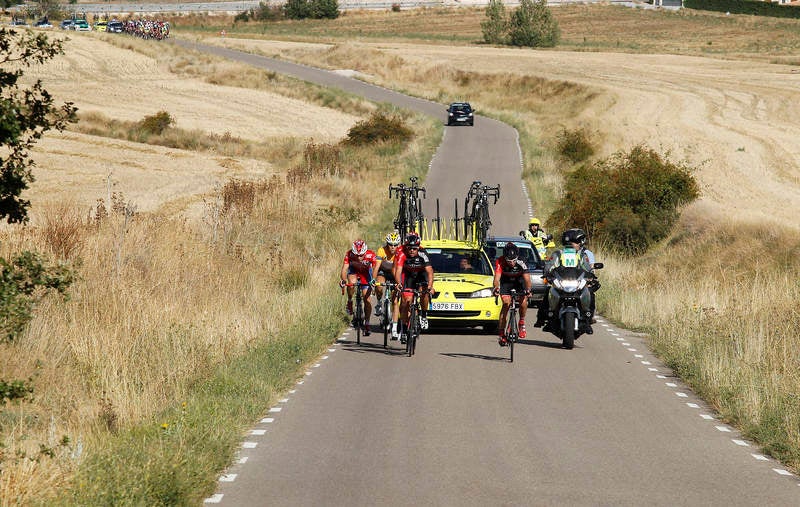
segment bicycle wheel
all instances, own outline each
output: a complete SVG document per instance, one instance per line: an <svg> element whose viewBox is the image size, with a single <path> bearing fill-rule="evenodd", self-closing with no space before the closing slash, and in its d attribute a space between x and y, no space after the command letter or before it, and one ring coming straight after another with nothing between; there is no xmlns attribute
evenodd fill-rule
<svg viewBox="0 0 800 507"><path fill-rule="evenodd" d="M514 345L517 340L519 331L518 327L517 314L516 309L509 310L509 323L508 344L510 352L510 362L513 362L514 358Z"/></svg>
<svg viewBox="0 0 800 507"><path fill-rule="evenodd" d="M356 330L357 344L360 345L360 341L363 323L364 321L363 311L362 300L360 296L360 287L357 287L358 293L356 299L356 305L354 315L353 325L355 326Z"/></svg>
<svg viewBox="0 0 800 507"><path fill-rule="evenodd" d="M381 302L382 312L381 325L383 329L384 341L384 348L388 348L388 337L390 332L391 324L391 317L389 301L388 294L388 288L387 291L384 295Z"/></svg>
<svg viewBox="0 0 800 507"><path fill-rule="evenodd" d="M418 324L417 319L418 316L416 306L412 305L410 309L409 325L408 326L407 333L406 354L410 357L414 354L414 350L415 346L417 329L416 329Z"/></svg>

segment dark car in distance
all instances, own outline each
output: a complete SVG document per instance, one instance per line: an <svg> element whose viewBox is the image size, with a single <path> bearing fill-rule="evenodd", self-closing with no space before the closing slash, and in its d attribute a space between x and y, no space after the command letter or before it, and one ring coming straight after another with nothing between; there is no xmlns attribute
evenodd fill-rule
<svg viewBox="0 0 800 507"><path fill-rule="evenodd" d="M447 110L448 114L447 123L448 126L453 125L465 124L470 126L474 126L474 111L469 103L463 102L454 102L456 103L451 103Z"/></svg>
<svg viewBox="0 0 800 507"><path fill-rule="evenodd" d="M63 30L67 30L71 29L72 25L74 24L74 20L72 19L65 19L61 21L60 28Z"/></svg>
<svg viewBox="0 0 800 507"><path fill-rule="evenodd" d="M114 20L107 23L106 32L117 33L122 33L123 31L123 23L120 21Z"/></svg>

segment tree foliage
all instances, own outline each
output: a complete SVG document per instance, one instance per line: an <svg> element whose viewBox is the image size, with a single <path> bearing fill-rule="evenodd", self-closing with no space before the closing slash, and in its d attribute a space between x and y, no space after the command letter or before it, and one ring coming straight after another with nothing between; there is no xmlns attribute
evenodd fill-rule
<svg viewBox="0 0 800 507"><path fill-rule="evenodd" d="M284 5L284 11L287 18L292 19L304 19L308 18L315 19L336 19L339 15L339 6L337 0L288 0Z"/></svg>
<svg viewBox="0 0 800 507"><path fill-rule="evenodd" d="M509 23L509 43L515 46L538 47L554 47L560 39L560 28L545 0L521 0L519 7L512 12Z"/></svg>
<svg viewBox="0 0 800 507"><path fill-rule="evenodd" d="M0 219L12 223L27 222L27 212L30 202L22 198L21 194L34 179L32 172L34 163L28 152L44 132L52 129L63 130L69 122L76 121L75 116L76 109L71 102L56 106L52 97L43 87L40 80L29 86L21 85L20 81L25 69L44 62L63 52L61 40L51 40L43 33L0 27Z"/></svg>
<svg viewBox="0 0 800 507"><path fill-rule="evenodd" d="M643 253L653 244L667 237L679 216L679 208L699 197L699 186L686 165L673 163L646 146L636 146L626 153L622 152L592 165L584 165L567 177L565 186L566 190L553 214L548 221L548 226L562 230L572 227L580 227L609 248L620 253L634 255Z"/></svg>
<svg viewBox="0 0 800 507"><path fill-rule="evenodd" d="M508 27L508 23L507 14L505 6L501 0L489 0L485 13L487 18L481 22L482 31L485 42L491 44L504 44Z"/></svg>

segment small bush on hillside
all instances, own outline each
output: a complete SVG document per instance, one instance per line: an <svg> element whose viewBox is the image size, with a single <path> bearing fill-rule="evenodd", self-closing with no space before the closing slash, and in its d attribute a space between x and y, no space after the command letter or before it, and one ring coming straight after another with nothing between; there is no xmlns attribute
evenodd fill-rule
<svg viewBox="0 0 800 507"><path fill-rule="evenodd" d="M308 18L315 19L336 19L339 15L339 8L337 0L289 0L283 5L283 10L286 17L290 19L304 19Z"/></svg>
<svg viewBox="0 0 800 507"><path fill-rule="evenodd" d="M145 117L139 122L138 126L140 130L147 134L154 135L161 135L164 131L175 123L175 119L166 111L160 111L155 114Z"/></svg>
<svg viewBox="0 0 800 507"><path fill-rule="evenodd" d="M480 23L485 43L494 44L501 44L505 43L508 26L508 21L505 6L501 0L490 0L485 11L486 19Z"/></svg>
<svg viewBox="0 0 800 507"><path fill-rule="evenodd" d="M251 20L260 21L276 21L286 18L283 6L277 5L270 5L260 1L258 7L241 12L235 16L234 21L239 22L247 22Z"/></svg>
<svg viewBox="0 0 800 507"><path fill-rule="evenodd" d="M325 143L318 144L311 142L306 145L303 155L303 162L297 166L289 170L287 174L287 182L292 185L296 185L304 183L315 177L324 177L338 175L341 169L341 150L338 146Z"/></svg>
<svg viewBox="0 0 800 507"><path fill-rule="evenodd" d="M383 113L378 112L373 114L369 119L356 123L348 132L343 144L356 145L361 145L372 144L380 142L389 142L404 143L410 141L413 136L413 131L405 125L403 119L397 116L389 116Z"/></svg>
<svg viewBox="0 0 800 507"><path fill-rule="evenodd" d="M74 279L73 271L63 266L47 266L38 254L25 251L10 261L0 257L0 341L14 341L23 331L32 318L35 305L40 300L49 292L56 291L64 295Z"/></svg>
<svg viewBox="0 0 800 507"><path fill-rule="evenodd" d="M519 7L512 12L509 22L509 43L515 46L538 47L554 47L560 39L560 29L545 0L521 0Z"/></svg>
<svg viewBox="0 0 800 507"><path fill-rule="evenodd" d="M679 216L679 208L699 197L699 187L689 168L684 165L671 162L651 149L643 146L636 146L627 153L621 152L610 158L580 168L568 176L565 183L566 190L555 211L548 221L549 227L561 230L571 227L581 227L597 240L621 254L636 255L645 252L648 248L668 235Z"/></svg>
<svg viewBox="0 0 800 507"><path fill-rule="evenodd" d="M569 130L565 129L559 135L557 141L557 150L560 155L571 162L576 163L585 161L594 154L594 148L591 143L589 133L584 129Z"/></svg>

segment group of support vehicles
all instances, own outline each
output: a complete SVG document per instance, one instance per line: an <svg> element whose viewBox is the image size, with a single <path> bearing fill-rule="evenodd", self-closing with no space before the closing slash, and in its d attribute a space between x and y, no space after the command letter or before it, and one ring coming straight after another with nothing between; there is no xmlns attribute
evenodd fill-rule
<svg viewBox="0 0 800 507"><path fill-rule="evenodd" d="M390 186L390 197L401 199L394 231L386 235L384 245L374 254L362 240L356 240L346 255L342 268L341 279L348 292L348 312L352 315L359 343L361 334L370 335L371 295L375 293L379 327L384 333L384 346L388 346L388 335L405 343L408 354L412 356L418 334L430 326L447 327L481 327L486 333L498 333L500 345L508 346L513 362L513 341L527 337L524 318L527 307L533 307L538 327L546 323L545 329L561 338L566 348L572 348L577 337L586 332L592 333L594 270L603 267L582 254L586 234L573 235L566 239L578 239L580 244L567 243L551 257L547 255L555 249L552 237L541 235L538 220L532 218L527 231L521 231L519 236L489 236L489 198L499 199L499 187L489 187L474 181L464 204L464 216L459 218L457 201L455 218L446 223L440 219L437 200L437 217L429 222L424 219L419 196L425 193L413 177L410 185ZM355 308L352 300L357 288L360 292L355 302L364 308ZM503 319L510 306L514 319ZM402 297L391 297L402 291Z"/></svg>

